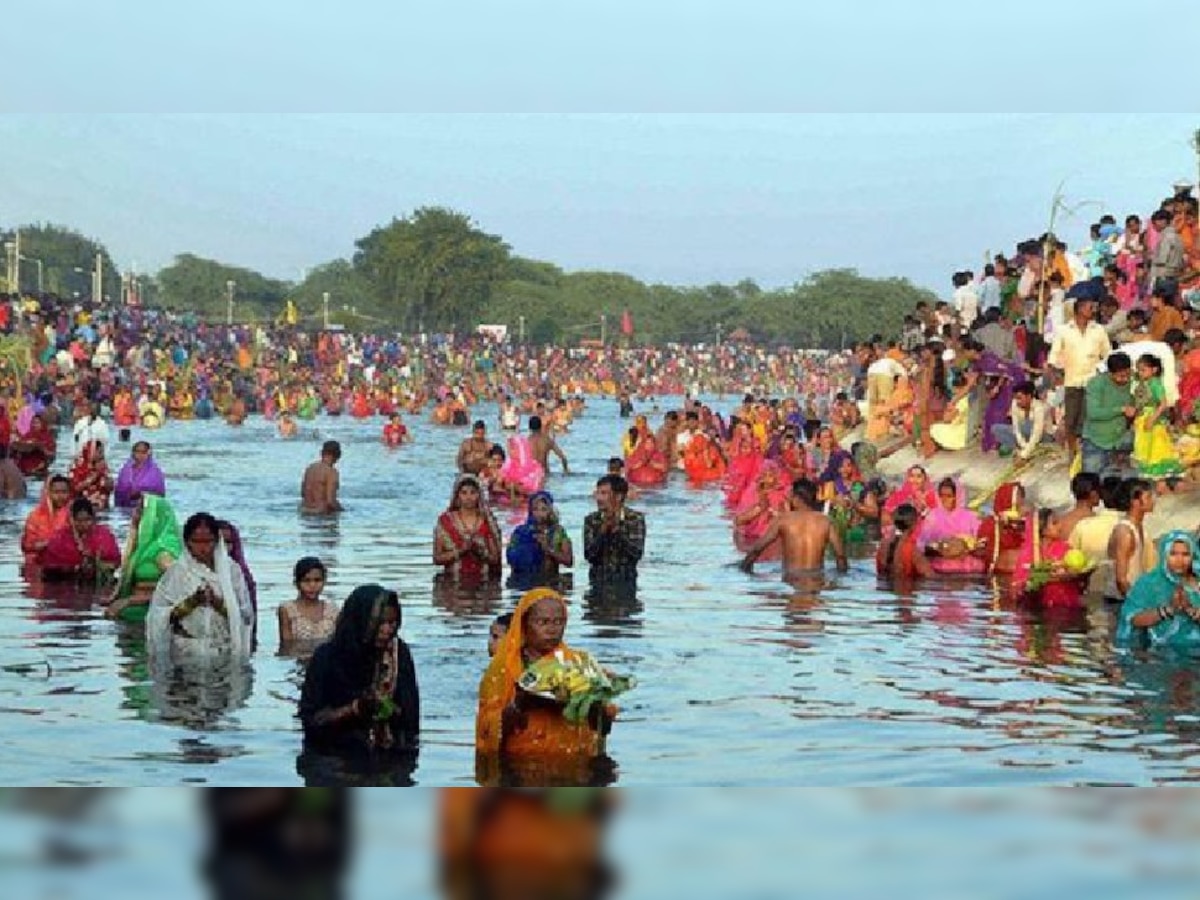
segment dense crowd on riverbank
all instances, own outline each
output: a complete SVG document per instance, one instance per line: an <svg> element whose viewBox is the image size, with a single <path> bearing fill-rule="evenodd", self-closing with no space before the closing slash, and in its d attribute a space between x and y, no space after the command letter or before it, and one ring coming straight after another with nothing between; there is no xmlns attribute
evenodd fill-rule
<svg viewBox="0 0 1200 900"><path fill-rule="evenodd" d="M235 428L257 413L277 421L281 437L293 437L295 419L384 416L383 443L398 447L413 437L400 418L429 410L432 427L466 427L478 403L496 402L505 445L494 444L480 421L458 451L449 505L434 525L430 560L454 584L513 578L531 588L497 629L494 660L481 684L477 741L482 756L533 759L535 784L549 754L568 757L571 782L591 777L574 765L601 757L617 709L611 702L627 685L563 642L568 608L555 587L575 562L572 542L545 487L558 435L567 433L587 394L616 396L628 427L596 488L597 510L582 523L582 550L595 582L635 584L649 523L626 501L678 478L723 491L734 543L748 568L761 558L781 558L785 580L817 592L826 555L845 566L847 543L877 542L877 572L893 586L934 576L997 578L1012 601L1079 611L1093 598L1118 610L1121 642L1190 646L1200 643L1200 557L1193 514L1185 529L1151 529L1155 508L1194 491L1200 454L1200 318L1189 302L1200 274L1195 200L1179 195L1164 202L1144 234L1136 217L1096 223L1092 241L1079 255L1046 234L989 263L981 278L957 272L952 300L914 309L901 336L873 339L839 354L738 345L647 348L513 346L482 336L313 333L282 325L213 325L190 316L137 308L100 309L47 296L0 300L0 329L8 335L0 365L0 484L8 497L23 494L26 476L46 480L22 538L27 574L109 585L109 614L146 631L152 660L167 666L252 657L259 613L246 553L234 524L201 511L180 524L148 442L140 441L116 475L107 462L130 428L155 429L172 420L222 418ZM399 597L379 584L359 588L338 610L320 597L326 574L320 558L295 563L296 599L278 609L281 636L313 653L299 712L307 739L328 749L414 750L420 733L416 672L401 638ZM924 464L908 465L898 485L880 475L884 459L915 455L927 460L1001 455L1010 461L993 485L971 497L962 478L932 478ZM302 481L301 513L336 515L340 446L328 441ZM1035 478L1050 459L1069 480L1075 506L1059 511L1032 502ZM124 549L102 519L109 502L135 510ZM490 512L492 502L528 508L525 523L506 536ZM70 423L70 474L51 475L64 461L55 431ZM697 398L736 393L743 397L721 410Z"/></svg>

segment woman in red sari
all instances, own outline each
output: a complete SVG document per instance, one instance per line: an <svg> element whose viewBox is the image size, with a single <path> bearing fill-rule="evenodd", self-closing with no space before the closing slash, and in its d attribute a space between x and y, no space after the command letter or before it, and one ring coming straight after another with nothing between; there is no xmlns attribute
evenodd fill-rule
<svg viewBox="0 0 1200 900"><path fill-rule="evenodd" d="M667 462L663 453L659 450L654 433L648 430L642 431L631 427L626 452L626 469L630 483L640 487L659 487L666 483L668 476Z"/></svg>
<svg viewBox="0 0 1200 900"><path fill-rule="evenodd" d="M26 519L21 544L27 566L36 564L36 557L47 545L54 534L69 523L69 507L72 495L70 481L64 475L54 475L46 480L39 503Z"/></svg>
<svg viewBox="0 0 1200 900"><path fill-rule="evenodd" d="M102 443L92 439L83 446L71 469L70 476L72 490L76 496L87 498L97 510L107 509L110 504L114 481L104 457L104 448Z"/></svg>
<svg viewBox="0 0 1200 900"><path fill-rule="evenodd" d="M56 531L48 543L38 554L36 560L45 579L91 581L98 584L111 577L120 564L121 557L116 538L108 527L96 523L96 512L91 502L80 496L71 503L69 522Z"/></svg>
<svg viewBox="0 0 1200 900"><path fill-rule="evenodd" d="M920 519L917 509L910 503L903 503L894 511L894 533L879 545L876 560L877 575L905 582L921 577L927 577L933 574L931 564L917 546Z"/></svg>
<svg viewBox="0 0 1200 900"><path fill-rule="evenodd" d="M39 413L32 417L27 431L23 434L18 433L13 436L10 446L10 457L27 477L39 477L47 474L56 454L56 443L53 431L46 424L43 415Z"/></svg>
<svg viewBox="0 0 1200 900"><path fill-rule="evenodd" d="M473 581L496 580L500 579L502 554L501 531L493 515L484 502L481 484L476 476L465 474L456 479L449 508L439 516L434 533L433 562L444 567L444 575L456 581Z"/></svg>
<svg viewBox="0 0 1200 900"><path fill-rule="evenodd" d="M1015 571L1024 542L1025 522L1022 512L1024 493L1022 485L1016 482L1008 482L1001 485L994 496L992 515L982 520L976 534L978 542L974 552L987 564L989 573L996 575L1010 575Z"/></svg>

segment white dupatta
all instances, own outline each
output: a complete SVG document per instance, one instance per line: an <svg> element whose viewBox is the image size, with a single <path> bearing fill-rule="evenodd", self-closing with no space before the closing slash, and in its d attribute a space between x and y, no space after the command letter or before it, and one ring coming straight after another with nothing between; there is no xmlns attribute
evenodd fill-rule
<svg viewBox="0 0 1200 900"><path fill-rule="evenodd" d="M214 550L214 565L211 569L194 558L186 546L179 560L164 572L156 586L146 621L147 646L152 660L180 662L187 660L214 660L232 656L237 661L245 661L250 655L253 611L244 578L240 569L232 560L222 537ZM199 606L179 621L181 635L171 624L171 612L205 585L225 601L227 616L207 606Z"/></svg>

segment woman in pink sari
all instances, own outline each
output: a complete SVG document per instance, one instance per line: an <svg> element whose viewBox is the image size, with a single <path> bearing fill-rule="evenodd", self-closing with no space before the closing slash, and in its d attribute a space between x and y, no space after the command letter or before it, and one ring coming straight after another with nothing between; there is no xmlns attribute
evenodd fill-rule
<svg viewBox="0 0 1200 900"><path fill-rule="evenodd" d="M961 483L946 477L937 485L937 503L929 512L922 523L918 539L918 548L929 557L933 572L940 574L982 574L986 569L986 562L972 553L980 523L980 517L967 507L965 490Z"/></svg>
<svg viewBox="0 0 1200 900"><path fill-rule="evenodd" d="M727 506L736 509L744 491L753 484L762 464L762 447L754 435L750 424L744 420L738 419L734 424L727 451L728 465L725 476L724 491Z"/></svg>
<svg viewBox="0 0 1200 900"><path fill-rule="evenodd" d="M545 481L546 473L542 465L533 455L528 438L523 435L509 436L507 456L499 471L499 479L504 485L509 486L520 496L527 497L540 491Z"/></svg>
<svg viewBox="0 0 1200 900"><path fill-rule="evenodd" d="M736 511L734 522L734 544L740 552L745 553L764 535L777 515L785 509L791 489L791 481L776 463L766 462L761 465L757 478L743 493ZM781 558L781 542L775 541L757 558L769 560Z"/></svg>
<svg viewBox="0 0 1200 900"><path fill-rule="evenodd" d="M913 465L907 471L905 480L899 488L888 495L883 507L881 521L882 526L886 532L890 532L893 514L903 504L911 504L916 510L919 518L923 519L928 513L938 505L938 496L923 466Z"/></svg>

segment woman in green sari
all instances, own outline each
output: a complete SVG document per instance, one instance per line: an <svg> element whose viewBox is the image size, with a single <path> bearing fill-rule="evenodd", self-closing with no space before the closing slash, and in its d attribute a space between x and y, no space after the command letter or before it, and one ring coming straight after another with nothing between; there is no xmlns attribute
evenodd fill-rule
<svg viewBox="0 0 1200 900"><path fill-rule="evenodd" d="M113 599L105 613L109 617L132 623L144 622L155 587L160 577L182 554L182 542L176 515L170 503L163 497L153 494L143 494L140 505L132 517L129 542L124 555L125 560Z"/></svg>

